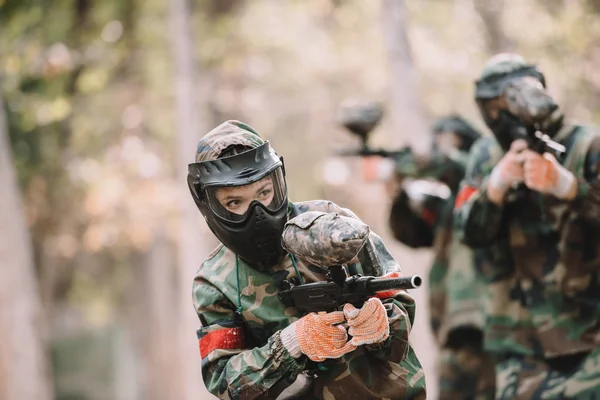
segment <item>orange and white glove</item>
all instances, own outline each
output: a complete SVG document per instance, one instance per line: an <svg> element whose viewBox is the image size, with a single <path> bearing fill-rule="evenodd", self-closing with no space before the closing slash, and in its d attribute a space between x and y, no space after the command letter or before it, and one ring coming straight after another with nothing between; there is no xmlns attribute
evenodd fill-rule
<svg viewBox="0 0 600 400"><path fill-rule="evenodd" d="M504 193L511 187L513 187L524 181L524 173L522 164L521 153L526 150L528 146L526 141L520 139L512 142L510 149L495 166L492 171L488 184L488 189L498 191L496 192Z"/></svg>
<svg viewBox="0 0 600 400"><path fill-rule="evenodd" d="M352 337L350 343L356 346L380 343L386 340L389 336L390 330L387 315L387 311L379 298L369 298L360 309L355 308L352 304L346 304L343 309L349 328L349 333Z"/></svg>
<svg viewBox="0 0 600 400"><path fill-rule="evenodd" d="M553 155L546 153L542 155L530 150L526 150L522 155L525 184L531 189L544 194L549 194L561 199L568 197L576 181L574 174L567 169L560 165Z"/></svg>
<svg viewBox="0 0 600 400"><path fill-rule="evenodd" d="M345 322L344 312L340 311L330 312L331 313L321 314L311 313L303 317L282 330L280 337L283 344L293 358L298 358L303 354L315 362L321 362L329 358L338 358L356 349L356 345L348 341L348 335L345 327L341 325L335 325Z"/></svg>

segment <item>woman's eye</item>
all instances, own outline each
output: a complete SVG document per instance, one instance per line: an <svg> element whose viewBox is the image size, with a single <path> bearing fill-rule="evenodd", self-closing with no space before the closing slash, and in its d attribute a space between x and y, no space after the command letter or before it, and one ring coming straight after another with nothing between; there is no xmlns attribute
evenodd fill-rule
<svg viewBox="0 0 600 400"><path fill-rule="evenodd" d="M231 200L226 203L226 207L230 209L234 209L238 207L242 203L238 200Z"/></svg>
<svg viewBox="0 0 600 400"><path fill-rule="evenodd" d="M259 197L262 198L266 198L272 193L272 189L264 189L266 190L262 190L259 194Z"/></svg>

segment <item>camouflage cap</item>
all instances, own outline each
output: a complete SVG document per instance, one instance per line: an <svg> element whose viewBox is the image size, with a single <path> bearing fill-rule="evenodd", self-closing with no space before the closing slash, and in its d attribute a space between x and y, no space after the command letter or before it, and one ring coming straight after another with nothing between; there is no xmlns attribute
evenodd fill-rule
<svg viewBox="0 0 600 400"><path fill-rule="evenodd" d="M256 130L247 124L236 120L229 120L214 128L208 133L198 142L196 154L195 158L195 162L202 162L217 159L222 151L231 146L236 145L245 146L251 148L255 148L265 143Z"/></svg>
<svg viewBox="0 0 600 400"><path fill-rule="evenodd" d="M314 265L325 268L332 266L351 263L367 241L370 230L369 226L358 219L342 216L336 213L326 213L318 211L308 211L297 216L287 222L282 235L282 245L285 250Z"/></svg>

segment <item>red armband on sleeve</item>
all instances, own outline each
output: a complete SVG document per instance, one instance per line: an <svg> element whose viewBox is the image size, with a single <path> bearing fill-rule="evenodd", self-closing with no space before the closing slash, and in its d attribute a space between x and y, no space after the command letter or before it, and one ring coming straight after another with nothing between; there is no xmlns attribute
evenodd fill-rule
<svg viewBox="0 0 600 400"><path fill-rule="evenodd" d="M477 190L477 188L472 186L466 186L461 189L456 198L455 204L454 208L457 209L461 207Z"/></svg>
<svg viewBox="0 0 600 400"><path fill-rule="evenodd" d="M199 347L201 358L205 357L213 351L220 349L245 349L245 342L242 328L221 328L208 332L199 339Z"/></svg>

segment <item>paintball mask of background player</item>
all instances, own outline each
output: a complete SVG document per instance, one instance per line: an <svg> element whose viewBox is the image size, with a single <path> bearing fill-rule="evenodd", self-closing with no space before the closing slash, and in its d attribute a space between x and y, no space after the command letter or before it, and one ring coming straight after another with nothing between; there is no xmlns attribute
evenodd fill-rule
<svg viewBox="0 0 600 400"><path fill-rule="evenodd" d="M562 123L562 115L557 104L547 91L543 74L533 65L527 64L521 56L514 54L500 54L491 58L486 65L480 79L476 82L475 99L484 120L504 150L508 150L514 139L532 137L538 129L550 137L555 135Z"/></svg>

